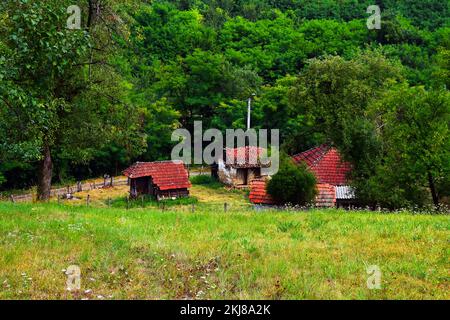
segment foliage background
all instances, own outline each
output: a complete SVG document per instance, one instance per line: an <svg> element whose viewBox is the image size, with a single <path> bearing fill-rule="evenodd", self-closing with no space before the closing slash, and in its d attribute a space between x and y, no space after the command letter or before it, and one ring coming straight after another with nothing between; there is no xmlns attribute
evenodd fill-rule
<svg viewBox="0 0 450 320"><path fill-rule="evenodd" d="M1 94L18 97L13 109L23 111L27 117L5 116L7 105L0 101L1 120L0 189L26 188L37 183L38 160L42 147L43 126L29 126L40 103L50 108L55 105L70 110L70 117L37 117L57 126L65 135L55 140L53 182L58 183L107 174L117 174L134 160L152 161L168 159L173 143L169 140L173 129L181 127L192 129L194 120L202 120L205 128L245 128L246 99L253 92L257 93L252 116L254 128L280 128L284 152L293 154L325 142L335 145L356 168L353 179L364 201L395 207L412 204L423 205L430 202L429 189L434 186L440 201L447 197L449 181L448 94L450 36L448 0L376 1L382 8L382 30L367 30L367 9L374 1L346 0L339 1L323 0L232 0L115 1L98 0L103 8L110 8L120 20L120 32L113 32L114 46L100 57L108 64L97 66L95 77L106 81L100 85L91 84L74 102L33 94L7 79L19 68L21 78L37 93L44 83L41 76L36 77L36 70L62 72L76 84L86 76L86 69L72 68L76 61L86 57L86 52L66 51L77 55L64 57L64 63L58 62L62 44L55 33L55 41L48 53L57 57L46 57L44 51L23 54L22 58L12 54L21 45L12 43L11 30L30 38L20 43L38 43L55 30L48 21L64 22L67 16L63 1L53 17L41 18L47 24L28 30L15 29L12 17L17 2L5 1L1 10L0 57ZM81 42L79 49L89 50L89 39L83 40L82 33L65 33L63 38ZM96 41L106 38L105 30L94 33ZM405 120L415 118L420 134ZM55 61L57 68L46 68L48 59ZM412 98L402 106L404 94ZM386 187L396 191L387 197ZM23 123L27 124L26 130L17 130ZM82 125L97 126L98 130L86 128ZM87 1L81 4L86 14ZM26 74L27 64L33 72ZM404 170L396 170L400 162ZM420 155L420 161L415 161L415 155Z"/></svg>

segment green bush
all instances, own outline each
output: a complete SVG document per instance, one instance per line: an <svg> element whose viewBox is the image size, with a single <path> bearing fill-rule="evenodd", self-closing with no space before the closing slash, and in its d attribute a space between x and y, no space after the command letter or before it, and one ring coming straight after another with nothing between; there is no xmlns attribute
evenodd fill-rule
<svg viewBox="0 0 450 320"><path fill-rule="evenodd" d="M314 174L304 165L296 165L291 158L282 155L279 172L269 181L267 188L268 193L276 200L282 204L301 205L305 205L310 204L314 200L317 193L316 186L316 179Z"/></svg>
<svg viewBox="0 0 450 320"><path fill-rule="evenodd" d="M211 188L218 189L223 187L223 184L213 177L209 175L199 175L197 176L192 176L190 179L190 180L193 185L197 185L206 186Z"/></svg>
<svg viewBox="0 0 450 320"><path fill-rule="evenodd" d="M196 176L192 176L190 179L191 183L197 185L201 185L210 184L216 182L216 181L212 176L206 175L198 175Z"/></svg>

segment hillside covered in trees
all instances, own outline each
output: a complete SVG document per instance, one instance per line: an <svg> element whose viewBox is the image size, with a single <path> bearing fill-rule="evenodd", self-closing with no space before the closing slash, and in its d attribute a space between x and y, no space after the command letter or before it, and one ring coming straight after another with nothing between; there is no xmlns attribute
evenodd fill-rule
<svg viewBox="0 0 450 320"><path fill-rule="evenodd" d="M0 191L37 186L42 199L46 198L50 182L58 183L106 174L116 175L133 160L153 161L169 159L172 147L171 136L174 129L183 127L192 130L194 121L201 120L204 128L245 128L246 99L256 92L252 121L255 128L280 129L282 146L286 153L294 154L323 143L333 144L354 167L352 180L360 198L368 204L376 204L391 208L442 203L450 194L450 98L449 94L450 32L450 6L447 0L201 0L147 1L89 0L81 1L81 30L70 30L65 27L71 1L4 0L0 5ZM367 7L378 4L382 11L381 29L369 30L367 26Z"/></svg>

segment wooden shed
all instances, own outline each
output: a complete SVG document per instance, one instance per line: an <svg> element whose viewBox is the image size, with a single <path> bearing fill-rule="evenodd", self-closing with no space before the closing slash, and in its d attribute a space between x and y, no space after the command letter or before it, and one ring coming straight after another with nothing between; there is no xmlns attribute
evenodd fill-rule
<svg viewBox="0 0 450 320"><path fill-rule="evenodd" d="M141 195L148 195L153 197L158 200L180 198L189 196L189 189L191 186L188 173L183 162L179 161L163 161L161 162L138 162L123 172L125 176L129 178L130 192L130 196L135 198Z"/></svg>

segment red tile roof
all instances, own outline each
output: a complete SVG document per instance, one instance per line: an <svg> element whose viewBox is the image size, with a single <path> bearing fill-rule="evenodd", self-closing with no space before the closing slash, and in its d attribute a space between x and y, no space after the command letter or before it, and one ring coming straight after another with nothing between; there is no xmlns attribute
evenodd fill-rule
<svg viewBox="0 0 450 320"><path fill-rule="evenodd" d="M317 207L328 208L335 207L336 203L336 195L335 188L333 185L327 184L318 184L317 187L318 190L318 194L316 198L316 203L315 203Z"/></svg>
<svg viewBox="0 0 450 320"><path fill-rule="evenodd" d="M135 179L143 177L152 177L153 183L159 187L161 191L180 189L187 189L191 187L191 184L189 180L189 176L183 162L179 161L163 161L161 162L138 162L123 172L124 175L131 179Z"/></svg>
<svg viewBox="0 0 450 320"><path fill-rule="evenodd" d="M271 205L276 204L276 201L267 193L266 186L266 180L262 179L256 179L251 181L250 188L250 193L249 198L252 203L257 204L264 204Z"/></svg>
<svg viewBox="0 0 450 320"><path fill-rule="evenodd" d="M348 184L347 174L351 171L351 164L342 160L338 150L327 145L324 145L293 156L293 160L299 163L304 161L311 170L315 174L319 184L328 184L336 186L344 185Z"/></svg>
<svg viewBox="0 0 450 320"><path fill-rule="evenodd" d="M257 204L274 205L278 203L267 193L266 186L267 182L263 179L256 179L251 182L249 199L253 204ZM335 186L328 184L317 184L318 196L317 194L315 204L317 207L326 208L335 207L336 203L336 197Z"/></svg>
<svg viewBox="0 0 450 320"><path fill-rule="evenodd" d="M230 149L229 148L225 149L226 159L226 164L230 165L236 168L259 168L267 165L262 164L260 157L264 156L267 150L266 149L253 146L245 146L247 147L242 147Z"/></svg>

